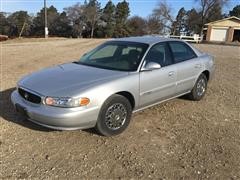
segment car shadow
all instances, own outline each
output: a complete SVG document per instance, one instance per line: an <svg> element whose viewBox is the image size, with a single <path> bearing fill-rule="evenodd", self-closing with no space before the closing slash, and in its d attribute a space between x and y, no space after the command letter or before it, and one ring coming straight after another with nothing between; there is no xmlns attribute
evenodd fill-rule
<svg viewBox="0 0 240 180"><path fill-rule="evenodd" d="M188 101L192 101L187 93L186 95L184 95L177 98L179 99Z"/></svg>
<svg viewBox="0 0 240 180"><path fill-rule="evenodd" d="M11 122L33 130L40 131L48 132L55 131L33 123L18 113L16 111L10 99L11 94L15 89L16 88L11 88L0 92L0 117L4 118L2 119Z"/></svg>

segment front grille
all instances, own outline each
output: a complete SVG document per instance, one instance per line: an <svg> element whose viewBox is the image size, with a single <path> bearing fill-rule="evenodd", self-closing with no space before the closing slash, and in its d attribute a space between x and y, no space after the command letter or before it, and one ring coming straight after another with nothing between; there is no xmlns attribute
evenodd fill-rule
<svg viewBox="0 0 240 180"><path fill-rule="evenodd" d="M40 104L41 102L41 97L32 93L21 88L18 88L18 91L22 98L23 98L28 101L33 103Z"/></svg>

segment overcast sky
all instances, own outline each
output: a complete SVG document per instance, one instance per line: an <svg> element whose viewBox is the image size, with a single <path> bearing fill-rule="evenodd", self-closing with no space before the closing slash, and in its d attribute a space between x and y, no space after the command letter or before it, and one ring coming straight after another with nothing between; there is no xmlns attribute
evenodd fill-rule
<svg viewBox="0 0 240 180"><path fill-rule="evenodd" d="M43 6L43 0L0 0L1 4L0 11L8 12L12 12L20 10L29 11L27 12L32 13L36 14ZM152 11L156 6L160 0L128 0L130 6L131 16L138 15L143 17L147 17ZM197 8L197 4L192 0L166 0L168 4L172 7L173 13L175 15L177 14L178 10L182 7L183 7L187 10L191 9L193 7ZM48 6L52 5L56 7L60 12L64 10L62 8L70 6L78 2L82 3L85 1L83 0L47 0L47 4ZM238 4L240 4L238 0L230 0L230 2L228 6L224 8L224 12L228 13L232 8ZM108 1L109 0L99 0L100 3L103 8ZM118 0L112 0L114 4L117 4L117 2L122 2Z"/></svg>

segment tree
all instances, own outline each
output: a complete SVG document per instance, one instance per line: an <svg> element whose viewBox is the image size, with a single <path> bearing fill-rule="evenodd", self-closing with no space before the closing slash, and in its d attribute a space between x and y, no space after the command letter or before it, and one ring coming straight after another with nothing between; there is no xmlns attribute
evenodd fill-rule
<svg viewBox="0 0 240 180"><path fill-rule="evenodd" d="M127 25L129 28L130 26L130 35L133 36L141 36L145 34L146 34L146 20L141 17L137 16L135 16L131 17L129 20L128 18Z"/></svg>
<svg viewBox="0 0 240 180"><path fill-rule="evenodd" d="M62 12L54 22L54 29L52 33L55 35L63 37L67 37L71 36L72 30L72 26L70 26L70 22L68 18L67 17L66 12Z"/></svg>
<svg viewBox="0 0 240 180"><path fill-rule="evenodd" d="M216 5L212 8L212 12L210 13L209 14L206 19L206 22L210 22L222 19L223 15L222 14L222 7L220 3L216 3Z"/></svg>
<svg viewBox="0 0 240 180"><path fill-rule="evenodd" d="M186 20L187 16L186 12L187 13L183 7L178 11L177 17L176 15L176 19L173 24L173 28L172 31L174 35L181 35L181 33L186 31Z"/></svg>
<svg viewBox="0 0 240 180"><path fill-rule="evenodd" d="M86 26L86 22L84 14L84 10L85 6L80 4L81 3L77 3L72 6L64 8L64 12L65 11L68 18L70 22L69 22L72 27L72 36L75 37L81 37L82 35L83 30Z"/></svg>
<svg viewBox="0 0 240 180"><path fill-rule="evenodd" d="M130 31L128 27L126 26L126 22L129 15L130 14L129 3L124 0L123 1L118 3L116 7L115 18L116 23L114 33L114 37L124 37L129 35L129 31Z"/></svg>
<svg viewBox="0 0 240 180"><path fill-rule="evenodd" d="M44 12L44 8L42 8L37 14L37 16L33 19L32 32L33 35L41 36L44 35L44 29L45 25L44 16L45 18ZM55 25L57 20L59 16L59 14L54 6L49 6L51 7L47 8L47 15L48 13L47 20L49 32L49 35L55 35Z"/></svg>
<svg viewBox="0 0 240 180"><path fill-rule="evenodd" d="M31 22L30 17L27 12L28 11L16 11L7 18L8 20L10 29L9 30L9 35L12 36L19 36L24 35L26 36L30 34L30 28Z"/></svg>
<svg viewBox="0 0 240 180"><path fill-rule="evenodd" d="M239 18L240 18L240 5L236 5L230 12L229 10L229 15L231 16L235 16Z"/></svg>
<svg viewBox="0 0 240 180"><path fill-rule="evenodd" d="M0 34L5 35L9 35L9 32L10 28L9 23L6 16L6 13L2 12L0 12Z"/></svg>
<svg viewBox="0 0 240 180"><path fill-rule="evenodd" d="M203 28L205 24L211 21L217 20L221 18L221 11L223 6L229 2L229 0L194 0L199 3L200 7L199 9L201 22L200 24L201 30L202 33L203 29Z"/></svg>
<svg viewBox="0 0 240 180"><path fill-rule="evenodd" d="M192 8L194 9L188 10L186 14L187 14L186 25L186 30L187 34L200 34L201 32L201 22L200 13L195 10L197 9Z"/></svg>
<svg viewBox="0 0 240 180"><path fill-rule="evenodd" d="M103 11L101 18L101 19L103 22L103 26L104 26L102 30L105 35L106 39L107 37L111 37L113 36L115 21L115 16L114 18L115 12L115 5L111 2L113 1L108 1L108 2L104 8Z"/></svg>
<svg viewBox="0 0 240 180"><path fill-rule="evenodd" d="M50 6L47 10L48 15L47 18L49 33L51 35L57 35L56 33L56 29L58 21L60 15L57 10L54 6Z"/></svg>
<svg viewBox="0 0 240 180"><path fill-rule="evenodd" d="M84 14L86 18L86 21L89 26L89 27L91 30L90 37L93 38L94 32L96 26L99 21L101 11L100 7L100 3L96 0L89 0L88 4L86 1L85 5L86 3L84 10Z"/></svg>
<svg viewBox="0 0 240 180"><path fill-rule="evenodd" d="M172 10L170 6L170 4L169 6L165 0L160 2L159 3L158 5L153 11L152 17L153 16L158 19L158 20L163 28L162 29L163 32L161 33L166 33L168 31L172 29L172 25L174 22L174 18L172 16Z"/></svg>
<svg viewBox="0 0 240 180"><path fill-rule="evenodd" d="M163 29L163 27L161 23L157 17L155 16L149 16L146 22L146 30L147 34L160 34L160 33Z"/></svg>

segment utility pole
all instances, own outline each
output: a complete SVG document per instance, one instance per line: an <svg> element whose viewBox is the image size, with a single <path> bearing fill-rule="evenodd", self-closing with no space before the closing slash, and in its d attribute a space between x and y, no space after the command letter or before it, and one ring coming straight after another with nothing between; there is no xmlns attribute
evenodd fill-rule
<svg viewBox="0 0 240 180"><path fill-rule="evenodd" d="M48 32L47 19L47 13L46 0L44 0L44 4L45 18L45 38L48 38Z"/></svg>

